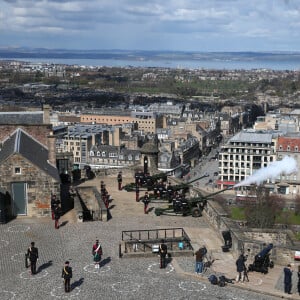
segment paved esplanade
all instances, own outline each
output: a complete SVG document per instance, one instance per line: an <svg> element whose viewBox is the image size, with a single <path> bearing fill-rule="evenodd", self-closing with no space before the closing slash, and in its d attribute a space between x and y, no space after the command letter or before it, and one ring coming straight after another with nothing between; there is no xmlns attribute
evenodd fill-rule
<svg viewBox="0 0 300 300"><path fill-rule="evenodd" d="M153 209L147 216L143 212L143 204L135 202L135 193L128 193L124 191L117 191L117 182L115 178L103 178L109 192L115 200L110 204L115 206L111 209L112 219L108 222L94 222L74 223L70 213L62 217L61 221L68 222L58 230L54 229L54 222L50 218L42 219L35 219L19 218L7 224L0 226L0 300L15 299L115 299L235 299L239 300L248 299L277 299L276 297L238 288L238 284L229 284L225 287L212 286L205 277L194 274L194 257L182 258L174 258L165 270L159 269L159 258L155 256L150 258L127 258L119 259L118 254L118 247L122 230L149 229L172 227L183 227L190 234L194 245L205 242L209 249L215 245L214 238L204 218L155 216ZM24 265L24 254L31 241L35 241L36 245L39 249L38 274L30 276L30 268L26 269ZM70 260L70 265L73 269L72 290L69 294L64 293L61 272L65 260ZM92 260L92 246L97 237L101 242L103 250L101 269L95 269ZM216 268L224 268L224 272L228 275L228 270L234 270L231 279L235 277L235 266L221 266L228 260L217 259ZM259 286L260 282L250 276L253 285ZM99 189L100 179L96 180ZM284 294L278 291L279 296ZM84 184L89 185L90 181Z"/></svg>

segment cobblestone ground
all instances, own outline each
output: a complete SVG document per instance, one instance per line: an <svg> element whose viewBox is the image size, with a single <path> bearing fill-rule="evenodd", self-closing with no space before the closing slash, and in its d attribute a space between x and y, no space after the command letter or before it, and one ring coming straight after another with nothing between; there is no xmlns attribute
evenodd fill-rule
<svg viewBox="0 0 300 300"><path fill-rule="evenodd" d="M51 299L167 299L233 299L241 300L246 299L265 300L277 298L238 289L231 285L224 287L213 286L206 280L199 281L196 277L185 275L186 272L193 274L194 266L194 258L177 258L170 262L165 270L159 269L157 256L146 258L126 258L120 259L118 255L118 245L121 238L121 230L128 230L162 228L170 226L177 227L207 226L201 218L197 219L190 217L180 219L180 226L176 217L160 218L159 226L152 215L113 218L108 222L67 223L58 230L54 229L54 224L50 220L41 222L35 219L17 219L9 223L0 226L0 300ZM40 253L38 264L38 273L32 277L24 264L24 254L31 241L35 241ZM71 293L65 294L63 290L63 281L61 277L61 270L65 260L69 260L73 268L72 289ZM91 250L96 237L100 240L103 250L101 269L95 269L92 260ZM177 272L174 266L175 262L185 273Z"/></svg>

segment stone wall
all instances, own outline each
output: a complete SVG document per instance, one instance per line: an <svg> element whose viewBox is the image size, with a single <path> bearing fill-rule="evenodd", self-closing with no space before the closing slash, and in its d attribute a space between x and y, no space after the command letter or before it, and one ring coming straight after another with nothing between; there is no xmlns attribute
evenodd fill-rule
<svg viewBox="0 0 300 300"><path fill-rule="evenodd" d="M1 187L12 196L11 183L16 182L25 182L27 185L27 216L33 217L38 216L49 216L51 210L50 203L51 193L55 194L60 195L60 183L46 173L30 163L30 162L18 154L14 154L0 165L0 171L1 177L0 179ZM21 168L21 174L15 174L14 166L17 166Z"/></svg>
<svg viewBox="0 0 300 300"><path fill-rule="evenodd" d="M248 263L252 263L256 254L257 254L267 245L265 244L273 243L274 247L270 253L271 260L280 265L285 265L294 261L294 255L296 250L300 250L300 243L294 239L293 232L286 229L257 229L247 228L243 222L237 222L229 219L227 214L220 205L212 200L210 200L203 212L203 215L213 227L221 240L223 240L222 231L229 230L232 238L232 247L230 250L238 257L242 249L248 257Z"/></svg>

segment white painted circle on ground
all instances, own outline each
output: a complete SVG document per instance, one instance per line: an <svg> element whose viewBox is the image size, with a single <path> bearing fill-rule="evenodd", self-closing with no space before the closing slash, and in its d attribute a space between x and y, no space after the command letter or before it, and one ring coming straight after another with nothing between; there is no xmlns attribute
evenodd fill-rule
<svg viewBox="0 0 300 300"><path fill-rule="evenodd" d="M25 260L25 253L19 253L15 254L11 256L11 260L17 262L24 262Z"/></svg>
<svg viewBox="0 0 300 300"><path fill-rule="evenodd" d="M46 277L48 275L48 271L47 270L43 270L34 275L31 275L30 267L28 271L25 271L20 274L20 278L25 279L31 280L40 279Z"/></svg>
<svg viewBox="0 0 300 300"><path fill-rule="evenodd" d="M71 289L71 292L67 293L64 291L64 287L60 287L53 288L50 293L51 296L60 299L67 299L71 298L76 297L79 295L80 291L81 291L79 287L75 287L74 289Z"/></svg>
<svg viewBox="0 0 300 300"><path fill-rule="evenodd" d="M141 285L137 283L129 281L122 281L124 282L119 282L112 284L112 289L117 292L122 293L131 293L136 292L140 289Z"/></svg>
<svg viewBox="0 0 300 300"><path fill-rule="evenodd" d="M4 248L4 247L8 246L9 242L5 240L0 240L0 248Z"/></svg>
<svg viewBox="0 0 300 300"><path fill-rule="evenodd" d="M162 269L159 267L160 263L152 263L154 264L150 264L148 268L148 271L154 273L159 273L168 274L174 271L174 268L172 264L169 264L166 266L167 267Z"/></svg>
<svg viewBox="0 0 300 300"><path fill-rule="evenodd" d="M11 232L15 233L22 232L26 232L30 230L30 226L22 225L16 225L8 227L7 232Z"/></svg>
<svg viewBox="0 0 300 300"><path fill-rule="evenodd" d="M0 299L3 300L11 300L16 299L16 294L13 292L4 290L0 290Z"/></svg>
<svg viewBox="0 0 300 300"><path fill-rule="evenodd" d="M256 280L253 282L252 280L251 282L252 285L256 285L257 286L262 284L263 280L260 278ZM250 282L248 282L249 283L250 285Z"/></svg>
<svg viewBox="0 0 300 300"><path fill-rule="evenodd" d="M111 267L108 265L103 266L99 268L95 268L95 265L93 264L89 264L84 267L84 271L88 272L89 273L100 274L108 272L111 270Z"/></svg>
<svg viewBox="0 0 300 300"><path fill-rule="evenodd" d="M191 292L195 291L197 292L202 291L206 289L206 284L202 283L202 282L184 281L179 283L179 288L185 291L187 291Z"/></svg>

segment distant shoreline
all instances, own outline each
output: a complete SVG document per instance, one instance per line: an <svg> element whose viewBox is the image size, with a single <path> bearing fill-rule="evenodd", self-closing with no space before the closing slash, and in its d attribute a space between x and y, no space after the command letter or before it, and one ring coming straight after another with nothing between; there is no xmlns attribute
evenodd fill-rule
<svg viewBox="0 0 300 300"><path fill-rule="evenodd" d="M218 53L170 52L142 51L86 51L48 50L14 50L12 51L0 49L0 60L12 60L36 63L64 64L69 65L118 67L140 67L149 68L153 67L191 69L236 70L268 69L271 70L300 70L300 53L296 52L286 53L277 52L273 53L265 52L230 52Z"/></svg>

